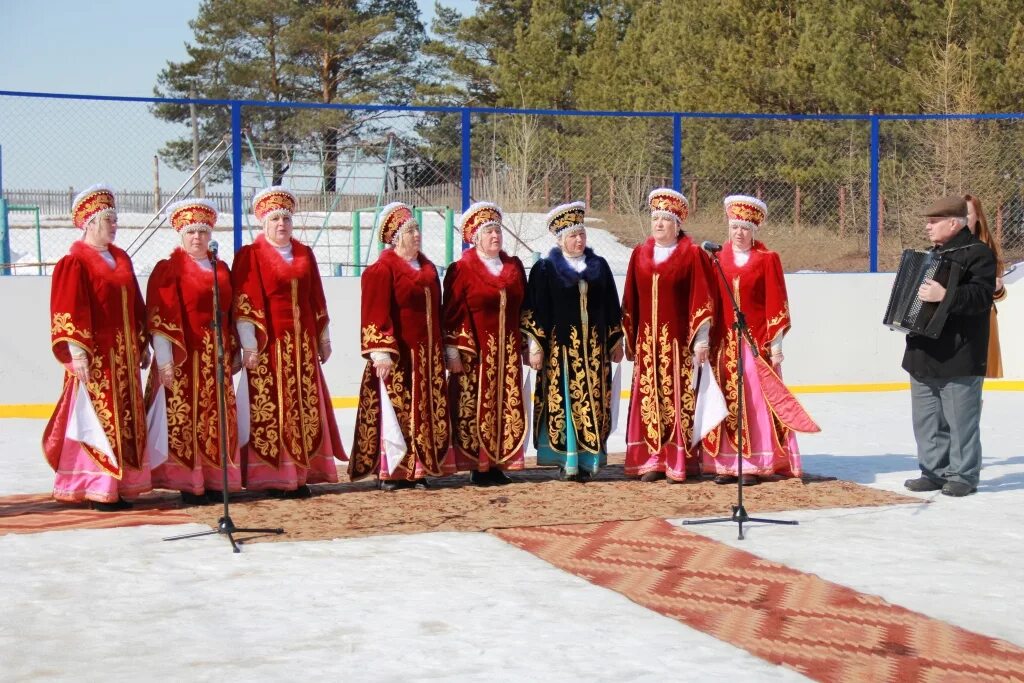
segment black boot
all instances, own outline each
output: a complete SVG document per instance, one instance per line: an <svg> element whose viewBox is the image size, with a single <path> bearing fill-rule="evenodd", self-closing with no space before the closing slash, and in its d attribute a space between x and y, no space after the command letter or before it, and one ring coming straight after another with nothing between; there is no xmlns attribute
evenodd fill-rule
<svg viewBox="0 0 1024 683"><path fill-rule="evenodd" d="M209 502L207 498L204 494L193 494L189 492L183 491L181 493L182 504L190 506L205 505Z"/></svg>
<svg viewBox="0 0 1024 683"><path fill-rule="evenodd" d="M282 497L286 499L306 499L312 497L312 493L308 485L304 484L293 490L285 491Z"/></svg>
<svg viewBox="0 0 1024 683"><path fill-rule="evenodd" d="M478 470L471 470L470 481L473 485L484 487L493 485L494 481L490 475L490 471L485 472L481 472Z"/></svg>
<svg viewBox="0 0 1024 683"><path fill-rule="evenodd" d="M116 502L108 503L90 501L90 505L91 509L104 512L114 512L132 509L133 505L129 502L119 498Z"/></svg>
<svg viewBox="0 0 1024 683"><path fill-rule="evenodd" d="M491 483L498 486L510 484L513 480L505 474L505 472L497 468L493 468L489 471Z"/></svg>

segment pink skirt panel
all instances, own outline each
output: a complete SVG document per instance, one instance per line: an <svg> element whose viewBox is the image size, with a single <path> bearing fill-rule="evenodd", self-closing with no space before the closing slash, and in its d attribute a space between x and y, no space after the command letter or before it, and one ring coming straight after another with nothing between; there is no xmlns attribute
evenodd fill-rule
<svg viewBox="0 0 1024 683"><path fill-rule="evenodd" d="M115 503L120 497L129 500L153 489L148 465L141 470L125 470L120 481L104 471L97 465L78 441L64 439L54 483L53 496L56 500L64 502L82 502L86 500L103 503Z"/></svg>
<svg viewBox="0 0 1024 683"><path fill-rule="evenodd" d="M777 474L788 476L801 476L802 470L799 451L794 433L790 432L787 438L779 440L771 411L765 399L757 372L745 372L744 389L746 398L750 457L743 460L743 473L761 476ZM704 470L710 473L736 476L738 472L737 450L720 425L720 439L719 456L713 457L702 448ZM754 367L754 359L748 348L743 346L745 370Z"/></svg>
<svg viewBox="0 0 1024 683"><path fill-rule="evenodd" d="M500 463L495 463L483 452L478 452L478 460L471 459L460 451L453 448L455 466L456 470L460 472L476 470L484 472L494 468L505 471L516 471L523 470L525 466L525 444L511 457Z"/></svg>
<svg viewBox="0 0 1024 683"><path fill-rule="evenodd" d="M391 475L387 472L386 456L384 456L384 445L382 440L380 447L381 456L378 463L378 478L382 481L394 481L401 480L412 481L434 475L429 475L419 460L415 460L415 464L412 470L400 465ZM441 476L448 476L457 472L455 449L450 447L442 460L441 467Z"/></svg>
<svg viewBox="0 0 1024 683"><path fill-rule="evenodd" d="M208 490L221 491L223 487L223 477L221 468L215 468L207 464L198 464L191 470L184 466L169 459L168 461L152 470L152 487L179 491L199 495ZM228 491L236 492L241 490L241 471L237 464L229 463L228 470ZM238 453L234 458L234 462L238 463Z"/></svg>
<svg viewBox="0 0 1024 683"><path fill-rule="evenodd" d="M666 443L657 453L651 453L646 443L642 441L638 443L627 443L624 470L624 474L629 477L637 477L652 472L664 472L668 478L678 481L684 481L689 477L698 477L701 472L699 457L687 457L687 449L676 443L672 442Z"/></svg>

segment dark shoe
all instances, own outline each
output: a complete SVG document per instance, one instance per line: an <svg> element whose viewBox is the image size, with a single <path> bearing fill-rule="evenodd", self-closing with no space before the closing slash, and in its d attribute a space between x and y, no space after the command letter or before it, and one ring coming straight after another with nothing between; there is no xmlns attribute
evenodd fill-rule
<svg viewBox="0 0 1024 683"><path fill-rule="evenodd" d="M559 481L576 481L576 474L571 475L567 473L566 469L563 467L559 467Z"/></svg>
<svg viewBox="0 0 1024 683"><path fill-rule="evenodd" d="M942 486L941 491L943 495L954 497L963 497L975 493L977 488L966 483L955 481L948 481Z"/></svg>
<svg viewBox="0 0 1024 683"><path fill-rule="evenodd" d="M576 477L576 481L580 483L585 483L592 480L594 475L590 472L586 470L581 468L579 469Z"/></svg>
<svg viewBox="0 0 1024 683"><path fill-rule="evenodd" d="M746 475L746 474L742 476L742 486L751 486L758 485L761 481L754 475Z"/></svg>
<svg viewBox="0 0 1024 683"><path fill-rule="evenodd" d="M477 470L471 471L470 480L473 485L484 487L493 485L495 483L489 471L485 472L481 472Z"/></svg>
<svg viewBox="0 0 1024 683"><path fill-rule="evenodd" d="M909 479L904 482L905 489L915 492L927 492L936 491L944 488L944 484L923 476L915 479Z"/></svg>
<svg viewBox="0 0 1024 683"><path fill-rule="evenodd" d="M668 477L666 477L666 482L669 484L681 484L685 483L685 480L678 480Z"/></svg>
<svg viewBox="0 0 1024 683"><path fill-rule="evenodd" d="M494 468L489 471L491 483L498 486L510 484L514 481L504 473L505 472L497 468Z"/></svg>
<svg viewBox="0 0 1024 683"><path fill-rule="evenodd" d="M412 488L424 490L428 489L433 488L428 482L425 478L421 478L409 483L408 488Z"/></svg>
<svg viewBox="0 0 1024 683"><path fill-rule="evenodd" d="M738 481L737 477L730 475L721 474L716 476L713 480L714 483L721 485L734 484Z"/></svg>
<svg viewBox="0 0 1024 683"><path fill-rule="evenodd" d="M132 509L133 505L129 502L119 498L118 501L111 503L107 503L90 501L90 505L91 509L104 512L117 512Z"/></svg>
<svg viewBox="0 0 1024 683"><path fill-rule="evenodd" d="M205 493L206 500L210 503L219 503L223 502L223 492L218 490L207 489Z"/></svg>
<svg viewBox="0 0 1024 683"><path fill-rule="evenodd" d="M287 499L307 499L312 497L312 492L308 485L302 485L293 490L285 491L282 498Z"/></svg>
<svg viewBox="0 0 1024 683"><path fill-rule="evenodd" d="M655 482L666 478L665 473L660 471L652 471L644 474L640 477L640 481L648 483Z"/></svg>
<svg viewBox="0 0 1024 683"><path fill-rule="evenodd" d="M402 480L378 480L377 488L382 491L393 491L397 490L402 487Z"/></svg>
<svg viewBox="0 0 1024 683"><path fill-rule="evenodd" d="M181 494L182 504L192 506L196 505L205 505L209 502L205 494L194 494L182 491Z"/></svg>

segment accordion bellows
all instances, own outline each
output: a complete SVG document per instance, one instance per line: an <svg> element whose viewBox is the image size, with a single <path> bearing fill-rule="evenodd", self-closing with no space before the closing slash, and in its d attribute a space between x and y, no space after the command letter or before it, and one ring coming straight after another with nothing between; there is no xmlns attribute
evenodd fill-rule
<svg viewBox="0 0 1024 683"><path fill-rule="evenodd" d="M883 322L889 328L906 333L917 334L932 338L938 338L947 319L960 275L960 264L939 252L907 249L903 251ZM941 302L924 302L918 296L919 287L927 279L935 280L946 288L947 293Z"/></svg>

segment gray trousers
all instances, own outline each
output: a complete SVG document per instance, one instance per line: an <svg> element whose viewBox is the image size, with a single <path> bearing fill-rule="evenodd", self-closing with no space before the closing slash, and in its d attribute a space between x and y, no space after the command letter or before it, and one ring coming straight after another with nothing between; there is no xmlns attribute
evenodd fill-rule
<svg viewBox="0 0 1024 683"><path fill-rule="evenodd" d="M921 379L911 376L912 417L920 469L924 476L937 482L955 481L974 486L978 484L982 461L980 434L980 421L983 377L929 378Z"/></svg>

